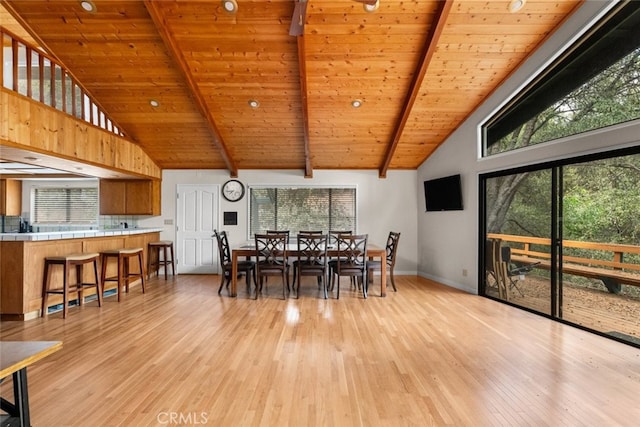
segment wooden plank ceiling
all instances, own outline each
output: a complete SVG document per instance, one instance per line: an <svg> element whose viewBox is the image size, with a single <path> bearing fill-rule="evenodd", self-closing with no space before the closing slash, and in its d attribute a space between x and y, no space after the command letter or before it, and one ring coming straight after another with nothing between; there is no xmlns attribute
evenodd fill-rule
<svg viewBox="0 0 640 427"><path fill-rule="evenodd" d="M228 169L232 177L243 169L295 169L311 177L314 169L375 169L383 178L390 169L416 169L533 50L579 6L580 0L528 0L520 11L511 13L509 0L400 1L382 0L376 12L366 13L361 2L353 0L308 0L302 7L303 17L294 19L303 35L289 35L296 2L292 0L237 0L237 13L226 12L221 1L93 0L97 11L85 12L78 0L5 0L5 7L47 51L60 60L97 100L117 124L163 169ZM161 103L156 109L149 104L152 99ZM249 105L251 99L260 103L256 109ZM354 99L361 102L359 109L352 106Z"/></svg>

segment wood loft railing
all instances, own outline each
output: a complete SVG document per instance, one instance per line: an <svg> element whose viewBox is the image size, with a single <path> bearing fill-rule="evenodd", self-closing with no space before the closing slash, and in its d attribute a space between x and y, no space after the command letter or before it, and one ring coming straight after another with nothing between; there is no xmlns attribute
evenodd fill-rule
<svg viewBox="0 0 640 427"><path fill-rule="evenodd" d="M104 110L70 72L53 58L7 30L0 25L0 36L2 40L2 48L0 52L0 73L3 87L42 103L119 136L126 136L121 128L108 116Z"/></svg>
<svg viewBox="0 0 640 427"><path fill-rule="evenodd" d="M562 273L602 280L609 291L616 293L620 291L620 284L640 286L640 264L638 260L640 253L640 246L633 245L563 240L562 245L565 251L562 257ZM547 269L551 269L551 239L535 237L490 233L486 236L490 239L499 239L502 246L509 246L511 250L511 261L520 264L538 263L535 267ZM586 256L579 256L567 254L572 249L581 250L580 254ZM625 260L625 255L633 255L632 259Z"/></svg>

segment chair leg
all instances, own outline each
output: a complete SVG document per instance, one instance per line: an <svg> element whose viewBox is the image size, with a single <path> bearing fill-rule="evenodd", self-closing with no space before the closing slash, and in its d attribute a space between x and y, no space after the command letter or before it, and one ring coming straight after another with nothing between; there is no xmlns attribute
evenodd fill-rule
<svg viewBox="0 0 640 427"><path fill-rule="evenodd" d="M324 299L328 299L328 294L327 289L328 285L325 274L322 274L322 276L318 276L319 281L321 284L323 291L324 295Z"/></svg>
<svg viewBox="0 0 640 427"><path fill-rule="evenodd" d="M151 264L154 248L151 246L148 247L147 266L147 274L151 274L152 267ZM150 279L150 277L147 278Z"/></svg>
<svg viewBox="0 0 640 427"><path fill-rule="evenodd" d="M63 271L63 307L63 318L67 318L68 304L68 284L69 266L70 268L69 262L65 262L64 264Z"/></svg>
<svg viewBox="0 0 640 427"><path fill-rule="evenodd" d="M287 291L290 291L288 279L288 270L285 268L282 275L283 285L283 299L287 300L286 299L287 297Z"/></svg>
<svg viewBox="0 0 640 427"><path fill-rule="evenodd" d="M172 243L170 247L171 261L172 276L175 276L175 266L174 259L175 261L173 245Z"/></svg>
<svg viewBox="0 0 640 427"><path fill-rule="evenodd" d="M121 289L123 284L124 278L124 257L121 256L123 255L118 255L117 274L117 299L119 303L121 300ZM127 285L127 289L128 291L128 287Z"/></svg>
<svg viewBox="0 0 640 427"><path fill-rule="evenodd" d="M169 247L165 246L163 248L164 275L166 281L168 278L168 248Z"/></svg>
<svg viewBox="0 0 640 427"><path fill-rule="evenodd" d="M139 270L141 283L142 293L145 293L145 273L143 261L143 252L141 251L137 254L139 265ZM166 264L165 266L165 281L166 279Z"/></svg>
<svg viewBox="0 0 640 427"><path fill-rule="evenodd" d="M220 295L224 284L226 275L224 270L223 269L221 276L220 285L218 291L218 295Z"/></svg>
<svg viewBox="0 0 640 427"><path fill-rule="evenodd" d="M394 292L397 292L397 290L394 278L393 270L391 269L389 273L390 273L390 278L391 282Z"/></svg>
<svg viewBox="0 0 640 427"><path fill-rule="evenodd" d="M107 260L108 258L105 256L101 256L100 259L101 268L100 281L102 288L102 292L104 292L106 274Z"/></svg>
<svg viewBox="0 0 640 427"><path fill-rule="evenodd" d="M368 295L368 282L366 269L360 277L361 287L362 285L363 295L365 299L366 299Z"/></svg>
<svg viewBox="0 0 640 427"><path fill-rule="evenodd" d="M78 305L81 307L84 303L83 280L83 270L82 265L78 264L75 266L76 280L76 288L78 300Z"/></svg>
<svg viewBox="0 0 640 427"><path fill-rule="evenodd" d="M298 274L298 265L296 264L294 264L293 273L292 290L293 291L295 291L296 287L297 278Z"/></svg>
<svg viewBox="0 0 640 427"><path fill-rule="evenodd" d="M101 283L98 278L97 259L94 259L93 262L94 275L96 283L96 290L99 308L100 307L102 306L102 296Z"/></svg>
<svg viewBox="0 0 640 427"><path fill-rule="evenodd" d="M41 317L45 317L48 313L47 309L48 293L48 284L50 283L50 279L51 273L49 261L45 261L45 270L43 276L43 297L42 302Z"/></svg>

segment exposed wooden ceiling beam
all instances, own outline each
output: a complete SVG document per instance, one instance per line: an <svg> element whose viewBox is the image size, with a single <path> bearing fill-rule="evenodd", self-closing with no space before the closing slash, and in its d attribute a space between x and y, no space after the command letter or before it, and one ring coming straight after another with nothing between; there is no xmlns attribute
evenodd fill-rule
<svg viewBox="0 0 640 427"><path fill-rule="evenodd" d="M168 26L164 25L162 15L159 9L158 3L151 0L144 0L145 6L165 45L168 49L170 54L176 62L188 85L190 92L195 100L197 105L205 119L213 135L214 140L221 152L221 155L232 178L238 177L238 167L230 155L227 147L215 123L215 119L209 109L205 100L199 90L194 78L189 70L183 57L183 53L176 45L174 39L167 31Z"/></svg>
<svg viewBox="0 0 640 427"><path fill-rule="evenodd" d="M414 75L409 91L404 103L401 116L396 126L391 143L389 145L382 165L379 171L379 178L385 178L392 159L420 89L430 63L447 20L448 16L453 4L453 0L438 1L438 8L435 13L434 22L430 29L421 57L417 71Z"/></svg>
<svg viewBox="0 0 640 427"><path fill-rule="evenodd" d="M303 138L304 140L305 168L305 178L313 178L313 166L311 160L311 152L309 134L308 104L306 67L305 54L304 35L297 36L298 56L299 63L300 83L303 128L304 132Z"/></svg>

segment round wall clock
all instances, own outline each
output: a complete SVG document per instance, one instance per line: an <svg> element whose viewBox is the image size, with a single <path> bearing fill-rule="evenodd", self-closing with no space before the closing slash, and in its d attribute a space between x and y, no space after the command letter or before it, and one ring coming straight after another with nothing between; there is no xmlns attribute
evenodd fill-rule
<svg viewBox="0 0 640 427"><path fill-rule="evenodd" d="M243 184L238 180L232 179L224 183L222 189L222 194L225 199L231 202L235 202L241 200L243 197L245 192L245 188Z"/></svg>

